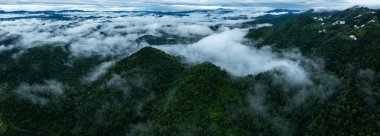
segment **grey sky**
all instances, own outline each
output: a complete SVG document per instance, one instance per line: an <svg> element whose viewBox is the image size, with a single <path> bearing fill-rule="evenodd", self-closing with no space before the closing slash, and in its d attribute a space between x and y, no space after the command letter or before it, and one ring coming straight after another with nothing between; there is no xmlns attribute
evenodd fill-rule
<svg viewBox="0 0 380 136"><path fill-rule="evenodd" d="M296 9L324 8L333 9L344 9L356 5L360 5L375 8L380 8L380 0L159 0L102 0L66 0L62 1L52 0L0 0L0 9L5 10L50 10L73 9L96 10L176 10L199 9L208 9L225 8L249 10L263 10L279 8Z"/></svg>

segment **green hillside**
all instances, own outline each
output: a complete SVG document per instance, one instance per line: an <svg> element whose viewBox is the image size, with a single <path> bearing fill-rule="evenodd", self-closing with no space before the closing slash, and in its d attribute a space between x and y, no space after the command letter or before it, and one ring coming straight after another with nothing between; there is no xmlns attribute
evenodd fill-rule
<svg viewBox="0 0 380 136"><path fill-rule="evenodd" d="M266 46L272 47L274 52L281 52L298 49L305 58L299 63L308 73L309 80L299 84L289 81L281 70L276 69L254 75L236 76L210 62L203 62L198 64L188 63L182 56L174 56L152 47L145 47L129 56L117 58L98 56L87 57L71 55L69 47L49 45L35 47L23 50L18 48L0 52L0 136L63 136L72 135L77 136L111 135L115 136L136 135L215 135L222 136L245 135L314 136L335 135L339 136L354 135L376 136L380 134L380 72L380 11L366 8L354 7L343 11L335 11L315 12L311 10L300 14L268 15L250 24L271 23L275 26L250 30L246 37L258 48ZM114 62L111 67L93 82L83 82L83 78L104 62ZM175 43L172 41L161 41L160 37L146 36L140 38L141 42L151 42L158 45Z"/></svg>

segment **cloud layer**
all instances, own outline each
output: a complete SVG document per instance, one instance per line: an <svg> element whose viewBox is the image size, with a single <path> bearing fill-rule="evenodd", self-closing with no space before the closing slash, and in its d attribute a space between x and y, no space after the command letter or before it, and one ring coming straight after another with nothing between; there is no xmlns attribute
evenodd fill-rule
<svg viewBox="0 0 380 136"><path fill-rule="evenodd" d="M189 13L185 15L165 15L141 12L137 13L128 12L126 13L92 12L88 13L84 12L67 12L69 13L59 14L59 17L69 18L62 20L40 18L48 15L35 15L27 14L24 16L17 14L16 18L13 16L0 16L4 20L0 22L0 51L9 50L15 48L27 49L37 46L42 46L47 44L62 45L70 45L69 48L73 55L83 55L87 56L94 55L99 55L103 56L112 55L128 55L134 52L143 46L136 42L137 39L145 35L150 35L158 37L166 36L167 37L183 38L204 37L253 19L235 20L230 20L225 18L243 15L251 17L262 15L262 13L240 12L239 13L233 12L226 14L220 14L216 13L212 15L201 13ZM220 26L218 30L210 30L211 26ZM38 16L36 18L29 16Z"/></svg>
<svg viewBox="0 0 380 136"><path fill-rule="evenodd" d="M168 52L169 53L186 57L189 62L195 63L199 63L205 61L209 61L225 69L235 75L242 76L253 74L253 75L264 72L276 69L285 73L286 79L295 83L307 83L308 81L307 73L303 69L298 63L297 61L293 61L288 58L282 58L276 54L271 51L270 47L266 47L258 49L256 48L247 46L242 43L247 32L246 30L238 29L234 29L232 30L227 30L221 33L215 34L207 37L201 40L196 43L189 45L179 45L157 46L155 47Z"/></svg>
<svg viewBox="0 0 380 136"><path fill-rule="evenodd" d="M87 82L92 82L102 75L119 59L130 55L145 46L154 46L171 54L184 56L188 62L195 64L205 61L209 61L238 76L253 75L273 70L281 71L285 79L296 84L310 84L308 72L301 67L299 63L303 58L298 52L294 51L283 53L282 54L273 52L270 47L255 48L248 43L244 37L247 33L247 29L239 28L240 24L254 20L254 17L266 14L261 12L254 12L240 11L226 12L217 10L208 12L170 13L138 12L70 12L59 14L59 16L67 19L52 19L40 18L48 15L43 14L36 17L30 17L30 13L23 18L3 18L4 20L0 22L0 52L13 49L23 50L35 47L48 45L63 46L69 50L72 56L82 56L89 57L94 56L99 56L115 58L114 60L108 60L96 68L83 79ZM150 44L144 40L138 40L144 36L159 37L158 41L173 40L177 42L167 45L156 46ZM270 27L270 24L261 24L253 27Z"/></svg>

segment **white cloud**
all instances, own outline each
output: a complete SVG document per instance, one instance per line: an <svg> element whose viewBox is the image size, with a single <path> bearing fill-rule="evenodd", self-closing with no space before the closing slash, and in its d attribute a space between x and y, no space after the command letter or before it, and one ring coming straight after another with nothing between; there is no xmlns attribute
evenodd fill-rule
<svg viewBox="0 0 380 136"><path fill-rule="evenodd" d="M170 45L166 46L154 46L171 54L177 55L181 55L187 58L187 60L193 63L199 63L205 61L209 61L225 69L235 75L241 76L243 75L256 74L276 69L285 73L285 78L289 81L302 84L308 82L308 78L307 74L303 69L298 63L297 61L293 61L289 59L280 57L271 51L270 47L266 47L259 49L242 44L245 39L244 38L247 32L246 30L237 29L233 29L217 34L212 35L205 38L196 43L189 45L180 45L174 46Z"/></svg>
<svg viewBox="0 0 380 136"><path fill-rule="evenodd" d="M154 14L144 15L139 15L139 13L109 13L97 12L88 14L67 13L71 16L81 16L86 17L93 16L96 18L86 19L82 19L74 18L68 21L29 19L19 19L12 21L4 21L0 22L0 32L12 34L21 35L21 39L12 46L1 46L1 50L6 50L11 48L9 47L29 48L46 44L59 43L65 43L61 45L69 45L69 49L75 57L82 55L86 56L97 55L107 56L111 55L116 56L128 56L146 45L140 45L135 41L140 37L146 35L162 36L167 34L184 38L203 37L203 39L191 45L186 46L182 45L175 46L171 45L167 47L163 46L159 48L175 54L183 55L188 58L190 62L197 63L203 61L210 61L226 69L236 75L241 75L256 74L270 70L277 69L285 73L287 79L297 82L303 82L307 80L307 76L298 63L289 59L279 57L267 47L259 49L247 46L242 43L247 32L239 29L230 30L229 27L249 20L229 20L225 18L243 15L249 15L249 17L264 15L263 13L252 14L252 12L235 12L224 14L214 14L190 13L185 16L159 16ZM89 76L89 82L100 76L109 65L107 62ZM218 31L211 30L209 26L221 25ZM267 24L265 26L271 26Z"/></svg>
<svg viewBox="0 0 380 136"><path fill-rule="evenodd" d="M57 98L63 96L66 88L64 85L56 81L52 80L48 80L43 84L35 84L31 85L27 83L24 83L19 86L16 91L19 97L30 101L30 102L34 104L45 105L52 101L57 100Z"/></svg>
<svg viewBox="0 0 380 136"><path fill-rule="evenodd" d="M298 62L303 58L298 52L289 52L279 55L275 53L268 47L260 48L256 48L246 45L244 37L248 30L236 29L229 29L240 23L252 20L252 17L260 16L266 14L261 12L260 13L241 11L220 14L216 11L215 13L188 13L183 16L178 16L154 14L125 12L123 13L103 12L77 13L73 12L63 14L71 17L71 20L64 20L38 19L34 18L26 19L5 20L0 22L0 33L2 38L13 37L19 38L9 45L0 45L0 52L14 48L28 49L37 46L42 46L48 44L59 46L66 46L74 56L88 56L97 55L115 58L126 57L148 44L141 44L135 41L144 35L163 36L171 35L191 40L195 37L202 40L189 45L181 45L188 42L178 45L158 46L156 47L172 54L185 56L190 62L197 63L204 61L209 61L227 70L235 75L240 75L256 74L276 69L284 74L284 78L295 83L304 83L308 82L308 75ZM87 81L92 81L102 75L112 64L110 63L104 63L87 76ZM240 16L249 16L247 20L230 20L227 18ZM209 28L212 26L220 26L219 31L214 31ZM255 27L270 27L270 24L262 24Z"/></svg>
<svg viewBox="0 0 380 136"><path fill-rule="evenodd" d="M114 62L104 62L97 67L90 73L84 78L84 80L87 84L88 83L95 81L100 77L104 75L109 69L110 68L114 65Z"/></svg>
<svg viewBox="0 0 380 136"><path fill-rule="evenodd" d="M5 20L0 22L0 29L1 39L14 37L18 38L15 42L10 45L0 45L0 51L9 50L13 48L21 48L25 49L48 44L64 43L61 45L70 45L69 48L73 55L85 55L83 56L100 55L104 56L111 55L120 55L127 56L141 48L143 46L136 43L136 39L142 36L147 35L161 36L167 34L186 38L190 38L194 36L199 37L204 37L215 33L209 26L221 25L220 30L221 32L229 26L233 26L237 24L242 23L249 20L226 20L225 17L234 16L238 16L243 14L253 16L264 15L261 13L251 14L253 12L236 12L225 14L214 14L210 15L199 13L190 13L185 16L161 16L154 14L145 15L141 13L115 13L103 12L81 13L71 12L62 14L71 18L71 20L61 20L39 19L35 18L25 19Z"/></svg>
<svg viewBox="0 0 380 136"><path fill-rule="evenodd" d="M170 30L166 33L168 33L172 32L173 34L178 35L182 37L188 37L194 35L199 36L206 36L214 33L213 30L211 30L209 26L201 25L180 25L175 28L174 27L174 31L170 31Z"/></svg>

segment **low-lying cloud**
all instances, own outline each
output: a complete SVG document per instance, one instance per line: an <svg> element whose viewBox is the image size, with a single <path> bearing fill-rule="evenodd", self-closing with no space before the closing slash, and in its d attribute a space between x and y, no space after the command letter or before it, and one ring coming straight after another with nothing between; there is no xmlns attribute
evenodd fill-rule
<svg viewBox="0 0 380 136"><path fill-rule="evenodd" d="M51 18L46 19L42 17L50 15L41 14L36 17L29 17L27 13L23 18L0 18L5 19L0 22L0 52L6 50L10 50L15 48L24 49L50 44L55 45L69 45L70 50L74 56L90 56L94 55L109 56L115 56L120 55L127 56L142 47L135 40L145 35L151 35L159 37L164 36L172 36L185 38L200 37L205 37L218 32L211 29L210 27L218 25L220 31L230 27L235 27L235 25L249 21L254 19L234 20L225 18L230 17L238 16L242 14L247 15L251 17L263 15L263 13L237 12L225 13L221 14L216 11L211 14L198 12L191 13L182 13L178 15L162 15L162 13L136 12L124 12L120 13L114 12L68 12L56 15L68 18L63 20Z"/></svg>
<svg viewBox="0 0 380 136"><path fill-rule="evenodd" d="M53 80L49 80L42 84L35 84L31 85L27 83L22 83L16 90L16 92L20 98L25 99L29 101L34 104L41 105L45 105L52 101L54 101L58 100L58 97L62 97L64 95L66 88L62 83Z"/></svg>
<svg viewBox="0 0 380 136"><path fill-rule="evenodd" d="M227 70L233 74L239 76L243 76L251 74L254 75L264 72L272 70L278 70L284 73L286 79L295 83L307 83L308 79L307 72L299 65L299 61L295 61L287 58L281 57L277 54L273 52L270 47L256 48L252 46L244 45L243 43L246 39L244 38L247 33L247 30L239 29L233 29L209 36L193 44L189 45L180 45L154 46L157 48L165 51L171 54L184 56L189 62L194 63L199 63L205 61L209 61Z"/></svg>
<svg viewBox="0 0 380 136"><path fill-rule="evenodd" d="M107 72L114 64L114 62L112 61L110 62L104 62L97 67L90 73L85 77L84 78L85 83L90 83L96 80L100 77L107 73Z"/></svg>
<svg viewBox="0 0 380 136"><path fill-rule="evenodd" d="M174 55L182 55L191 63L196 64L205 61L209 61L225 69L234 75L238 76L253 75L273 70L279 71L283 73L283 77L292 83L297 84L310 84L308 73L299 65L302 59L302 55L295 51L291 51L283 53L274 53L269 46L257 48L247 44L247 40L244 38L247 33L247 29L242 29L236 28L242 23L254 20L254 17L264 15L262 12L257 13L237 11L232 11L224 12L218 11L178 13L180 14L168 13L134 12L74 12L76 11L59 14L70 19L69 20L29 18L17 19L6 19L0 23L0 33L2 36L0 43L0 51L9 50L16 48L22 50L39 46L49 45L64 46L68 48L72 56L99 56L110 57L121 56L123 57L128 56L145 46L149 46L149 44L136 42L141 36L150 35L157 37L181 38L185 41L193 41L192 44L186 45L190 42L155 47ZM105 62L84 78L86 82L92 82L107 71L113 64ZM264 24L251 27L270 27L270 24ZM248 18L234 18L242 15ZM194 37L200 39L199 41L194 41Z"/></svg>

